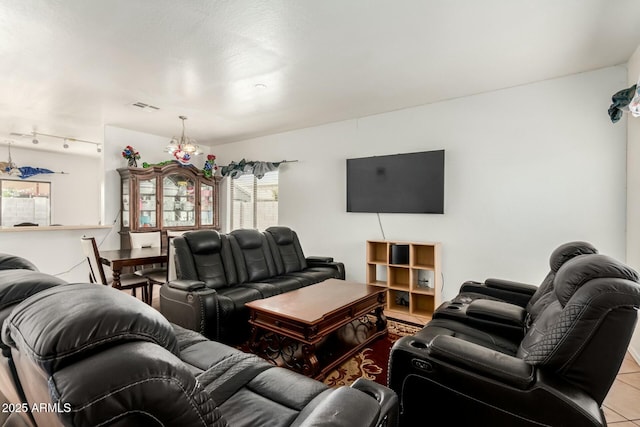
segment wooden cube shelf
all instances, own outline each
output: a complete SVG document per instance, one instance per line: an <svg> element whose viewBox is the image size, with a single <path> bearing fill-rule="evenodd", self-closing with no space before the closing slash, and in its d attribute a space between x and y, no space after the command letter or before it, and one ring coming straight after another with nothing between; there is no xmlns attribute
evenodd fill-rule
<svg viewBox="0 0 640 427"><path fill-rule="evenodd" d="M428 321L440 303L441 278L440 267L440 243L435 242L431 243L406 242L379 240L371 240L367 242L366 255L366 280L368 284L387 288L387 306L385 311L390 315L397 314L401 317L409 315L424 322ZM391 248L395 245L407 245L409 249L409 257L408 264L391 264Z"/></svg>

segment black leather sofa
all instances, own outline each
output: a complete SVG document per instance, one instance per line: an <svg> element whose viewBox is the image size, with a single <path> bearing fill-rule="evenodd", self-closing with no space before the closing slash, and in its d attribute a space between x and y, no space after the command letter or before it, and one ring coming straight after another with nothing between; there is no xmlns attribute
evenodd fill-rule
<svg viewBox="0 0 640 427"><path fill-rule="evenodd" d="M620 367L637 321L640 292L637 272L610 257L598 254L587 254L573 257L564 263L554 275L551 291L542 296L531 310L539 313L532 323L523 323L519 334L514 330L515 319L525 319L526 308L493 300L497 307L485 306L482 316L492 324L469 322L467 316L434 319L415 335L402 338L395 343L391 351L388 383L399 395L401 407L401 425L552 426L606 426L601 405ZM435 411L425 411L425 405L439 409Z"/></svg>
<svg viewBox="0 0 640 427"><path fill-rule="evenodd" d="M7 276L0 273L0 304L9 312L2 327L2 377L0 392L12 411L3 421L5 426L252 426L396 426L398 397L389 389L362 378L350 387L329 388L323 384L285 369L276 367L257 357L208 339L197 333L171 324L158 311L120 291L96 284L63 284L60 280L29 269L24 269L33 280L28 284L25 280L16 285L11 274ZM0 254L0 270L3 258Z"/></svg>
<svg viewBox="0 0 640 427"><path fill-rule="evenodd" d="M210 338L223 342L236 344L247 340L249 331L248 314L245 303L287 292L332 278L345 279L344 265L329 258L305 257L296 233L287 227L272 227L263 232L247 229L235 230L225 235L212 230L203 230L186 233L173 239L177 279L164 285L160 292L160 310L171 322L201 333Z"/></svg>

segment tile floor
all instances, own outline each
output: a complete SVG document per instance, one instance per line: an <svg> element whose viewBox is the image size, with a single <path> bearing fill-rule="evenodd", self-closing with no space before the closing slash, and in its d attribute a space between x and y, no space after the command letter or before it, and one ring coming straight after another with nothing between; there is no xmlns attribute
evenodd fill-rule
<svg viewBox="0 0 640 427"><path fill-rule="evenodd" d="M604 402L603 408L608 425L612 427L636 427L640 426L640 367L631 356L627 353L617 377L608 394ZM152 303L154 308L159 309L159 286L154 288L154 297Z"/></svg>
<svg viewBox="0 0 640 427"><path fill-rule="evenodd" d="M604 402L603 408L608 425L614 427L633 427L640 426L640 367L631 356L627 353L620 370Z"/></svg>

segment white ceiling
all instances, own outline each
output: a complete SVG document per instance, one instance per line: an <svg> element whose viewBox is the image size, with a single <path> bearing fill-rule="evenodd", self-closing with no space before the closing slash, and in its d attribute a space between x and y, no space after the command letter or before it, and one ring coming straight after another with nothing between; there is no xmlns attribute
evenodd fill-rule
<svg viewBox="0 0 640 427"><path fill-rule="evenodd" d="M180 132L179 114L188 116L187 135L209 145L374 114L625 63L640 43L640 1L636 0L237 0L1 0L0 5L0 142L12 132L25 133L33 131L101 142L106 124L169 137ZM160 107L155 113L131 106L137 101ZM16 143L32 146L30 138L11 137ZM51 140L50 146L61 147L63 141ZM84 144L89 152L95 152L95 146Z"/></svg>

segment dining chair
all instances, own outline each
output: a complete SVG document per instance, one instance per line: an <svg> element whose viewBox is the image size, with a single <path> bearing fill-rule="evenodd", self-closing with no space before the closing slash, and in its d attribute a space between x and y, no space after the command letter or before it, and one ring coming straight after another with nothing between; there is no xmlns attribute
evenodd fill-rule
<svg viewBox="0 0 640 427"><path fill-rule="evenodd" d="M94 237L82 237L81 242L83 251L87 259L89 266L89 278L91 283L97 283L109 286L113 286L113 277L110 268L102 264L99 260L99 251ZM149 284L149 280L133 273L124 273L120 275L120 285L115 288L125 290L131 290L132 296L137 297L136 292L137 288L142 288L142 301L150 303L148 292ZM109 274L104 271L107 270Z"/></svg>
<svg viewBox="0 0 640 427"><path fill-rule="evenodd" d="M167 230L167 243L168 241L167 250L168 259L167 266L167 282L177 279L176 267L175 260L175 248L173 244L173 238L181 236L185 233L192 230Z"/></svg>
<svg viewBox="0 0 640 427"><path fill-rule="evenodd" d="M153 292L154 285L163 285L167 280L167 268L163 266L154 264L153 266L141 269L134 272L136 275L147 278L149 282L148 293L148 304L152 306ZM161 231L155 231L153 232L129 232L130 242L131 249L150 247L161 247Z"/></svg>

